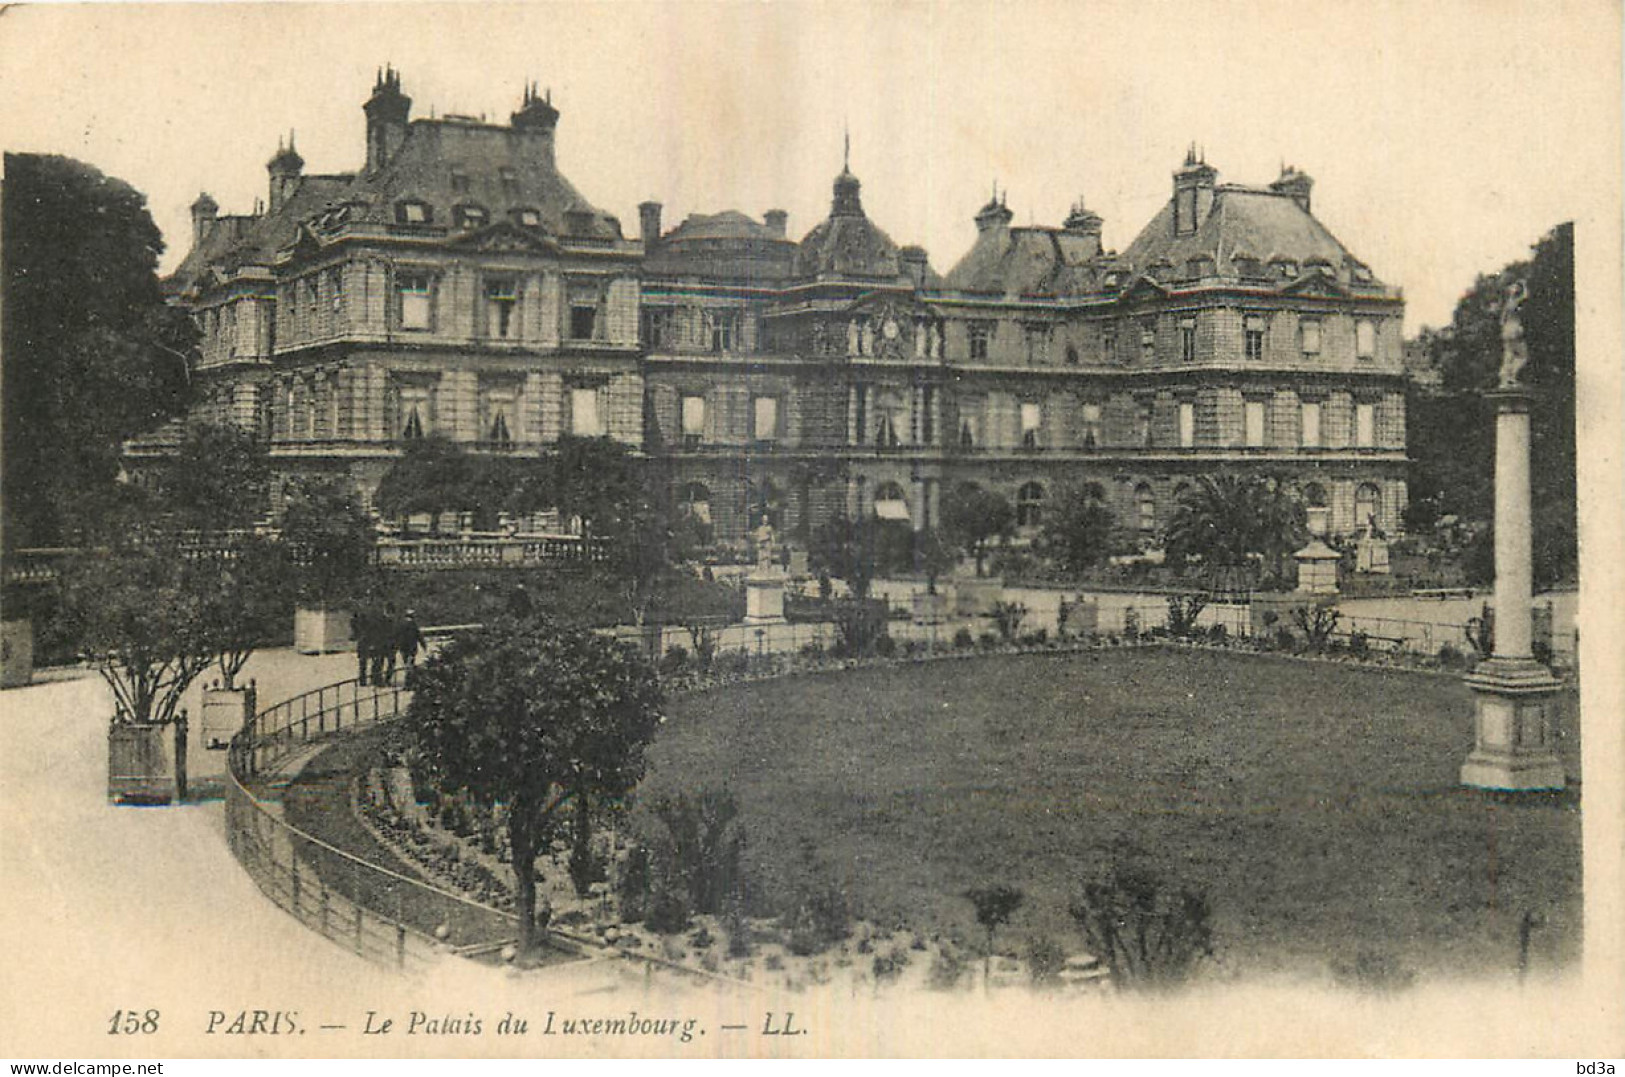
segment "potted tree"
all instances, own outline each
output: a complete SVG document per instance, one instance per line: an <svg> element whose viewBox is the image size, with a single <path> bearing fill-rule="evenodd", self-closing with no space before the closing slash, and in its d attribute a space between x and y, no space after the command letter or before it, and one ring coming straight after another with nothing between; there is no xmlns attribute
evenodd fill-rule
<svg viewBox="0 0 1625 1077"><path fill-rule="evenodd" d="M282 552L265 538L249 537L237 543L231 556L217 558L199 568L208 583L199 612L213 652L214 677L202 690L202 719L196 746L204 753L202 765L194 769L194 776L205 782L225 777L224 750L256 711L257 694L254 682L239 682L248 660L264 640L272 635L275 618L288 615L284 599L288 574Z"/></svg>
<svg viewBox="0 0 1625 1077"><path fill-rule="evenodd" d="M359 594L372 563L376 531L355 495L334 482L304 485L291 493L281 527L282 546L295 578L295 649L302 654L326 653L345 649L351 638L351 606Z"/></svg>
<svg viewBox="0 0 1625 1077"><path fill-rule="evenodd" d="M109 797L125 803L164 803L187 796L186 715L181 706L185 693L219 653L203 609L209 574L197 562L188 560L172 536L148 532L135 534L108 551L85 558L63 577L63 611L65 622L86 657L112 691L114 711L109 724ZM173 733L173 747L165 745L168 733Z"/></svg>

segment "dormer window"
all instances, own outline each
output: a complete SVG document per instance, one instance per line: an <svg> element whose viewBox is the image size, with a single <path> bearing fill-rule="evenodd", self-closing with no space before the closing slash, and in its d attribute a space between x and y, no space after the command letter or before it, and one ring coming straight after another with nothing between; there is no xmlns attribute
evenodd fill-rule
<svg viewBox="0 0 1625 1077"><path fill-rule="evenodd" d="M1118 288L1120 284L1121 277L1120 273L1114 270L1106 273L1104 279L1105 287L1109 290L1114 290Z"/></svg>
<svg viewBox="0 0 1625 1077"><path fill-rule="evenodd" d="M454 214L458 227L465 229L475 229L484 227L488 220L487 210L481 206L468 204L455 207Z"/></svg>
<svg viewBox="0 0 1625 1077"><path fill-rule="evenodd" d="M541 219L539 211L533 208L524 207L512 210L512 219L522 227L540 227Z"/></svg>
<svg viewBox="0 0 1625 1077"><path fill-rule="evenodd" d="M1298 278L1298 265L1295 261L1284 259L1275 259L1271 264L1275 272L1281 279L1290 281Z"/></svg>
<svg viewBox="0 0 1625 1077"><path fill-rule="evenodd" d="M1262 274L1262 267L1259 259L1245 255L1236 255L1234 259L1234 265L1239 276L1243 278L1259 278Z"/></svg>
<svg viewBox="0 0 1625 1077"><path fill-rule="evenodd" d="M397 223L411 225L423 225L431 223L433 218L432 207L425 202L413 200L396 203L396 217Z"/></svg>

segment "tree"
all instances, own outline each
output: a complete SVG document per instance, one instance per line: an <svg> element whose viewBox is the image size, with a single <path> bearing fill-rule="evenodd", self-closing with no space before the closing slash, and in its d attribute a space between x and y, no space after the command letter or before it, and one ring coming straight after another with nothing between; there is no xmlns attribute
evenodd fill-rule
<svg viewBox="0 0 1625 1077"><path fill-rule="evenodd" d="M371 520L363 510L357 497L337 482L314 481L292 489L281 525L281 539L287 556L298 573L300 600L320 608L338 607L356 599L371 566L377 532Z"/></svg>
<svg viewBox="0 0 1625 1077"><path fill-rule="evenodd" d="M1537 577L1544 583L1572 577L1578 565L1575 423L1575 338L1573 225L1565 222L1535 243L1529 259L1511 263L1495 274L1482 275L1457 304L1450 327L1422 335L1420 345L1441 376L1442 390L1431 394L1413 386L1408 396L1407 444L1414 461L1407 524L1424 527L1445 514L1484 522L1492 518L1495 406L1484 394L1498 386L1501 356L1500 315L1507 289L1514 280L1526 280L1528 296L1520 310L1529 356L1522 381L1536 391L1531 406L1531 468L1534 541L1537 551Z"/></svg>
<svg viewBox="0 0 1625 1077"><path fill-rule="evenodd" d="M943 497L940 504L942 527L948 541L963 550L975 561L977 577L983 576L988 543L995 538L1006 537L1014 531L1014 511L1004 497L972 483L962 483Z"/></svg>
<svg viewBox="0 0 1625 1077"><path fill-rule="evenodd" d="M1115 522L1113 515L1097 496L1098 491L1074 487L1061 491L1056 508L1045 514L1040 539L1041 550L1067 571L1080 572L1096 565L1110 553Z"/></svg>
<svg viewBox="0 0 1625 1077"><path fill-rule="evenodd" d="M1200 557L1214 574L1233 572L1246 564L1255 553L1274 565L1278 574L1285 554L1298 546L1304 532L1304 512L1302 506L1286 492L1284 484L1273 478L1222 473L1215 476L1202 476L1183 494L1165 533L1165 547L1170 558Z"/></svg>
<svg viewBox="0 0 1625 1077"><path fill-rule="evenodd" d="M163 243L141 193L83 163L59 156L6 154L2 233L5 237L3 269L6 309L0 348L6 361L3 427L4 538L8 548L79 542L83 526L97 522L90 514L118 475L123 441L183 412L191 394L190 361L198 335L187 314L164 303L156 271Z"/></svg>
<svg viewBox="0 0 1625 1077"><path fill-rule="evenodd" d="M236 427L204 424L190 429L178 450L159 465L156 482L162 497L184 525L208 531L246 528L262 518L268 509L270 468L267 450L259 438Z"/></svg>
<svg viewBox="0 0 1625 1077"><path fill-rule="evenodd" d="M437 436L413 441L382 477L374 495L374 505L384 517L399 518L419 513L438 514L442 512L473 510L478 498L478 461L460 446L446 438Z"/></svg>
<svg viewBox="0 0 1625 1077"><path fill-rule="evenodd" d="M935 528L926 528L914 534L914 568L926 575L929 594L935 594L939 577L953 569L958 560L957 550L943 536L940 530Z"/></svg>
<svg viewBox="0 0 1625 1077"><path fill-rule="evenodd" d="M619 525L628 523L645 499L643 486L635 462L624 445L606 436L593 438L567 436L560 439L552 461L555 502L564 518L580 517L586 535L615 532Z"/></svg>
<svg viewBox="0 0 1625 1077"><path fill-rule="evenodd" d="M1024 903L1025 895L1020 889L1001 884L990 887L971 889L964 896L972 902L978 923L985 929L987 937L984 958L984 984L988 984L996 930L1008 923L1015 912Z"/></svg>
<svg viewBox="0 0 1625 1077"><path fill-rule="evenodd" d="M480 804L505 807L517 892L521 950L529 950L535 942L535 859L562 806L571 803L603 802L625 797L643 776L645 749L661 719L662 698L654 671L634 648L588 631L562 627L546 620L504 620L455 640L419 668L412 681L414 691L404 721L422 759L443 788L464 790Z"/></svg>
<svg viewBox="0 0 1625 1077"><path fill-rule="evenodd" d="M219 654L219 635L204 608L211 592L208 566L185 557L174 535L153 527L137 528L110 550L86 555L64 574L62 615L66 631L112 691L115 704L114 724L166 724L175 720L185 692Z"/></svg>
<svg viewBox="0 0 1625 1077"><path fill-rule="evenodd" d="M224 688L231 690L249 658L272 631L272 621L286 614L287 561L281 549L266 539L254 535L236 543L231 550L202 561L196 566L203 591L199 616L209 638Z"/></svg>

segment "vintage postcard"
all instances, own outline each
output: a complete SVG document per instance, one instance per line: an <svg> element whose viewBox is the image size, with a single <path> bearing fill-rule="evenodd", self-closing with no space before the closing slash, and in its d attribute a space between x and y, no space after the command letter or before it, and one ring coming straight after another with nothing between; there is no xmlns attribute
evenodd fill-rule
<svg viewBox="0 0 1625 1077"><path fill-rule="evenodd" d="M824 1058L871 1056L1616 1058L1625 1050L1621 671L1621 17L1617 3L901 3L23 4L0 7L4 689L0 696L0 1043L9 1058Z"/></svg>

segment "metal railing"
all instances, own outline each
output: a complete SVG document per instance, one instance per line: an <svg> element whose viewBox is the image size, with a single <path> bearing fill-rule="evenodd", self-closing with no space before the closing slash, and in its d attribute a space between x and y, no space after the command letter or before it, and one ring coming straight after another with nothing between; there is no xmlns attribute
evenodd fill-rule
<svg viewBox="0 0 1625 1077"><path fill-rule="evenodd" d="M232 853L265 895L308 927L370 961L406 969L422 969L469 936L516 929L514 916L371 862L303 831L285 820L279 794L296 768L336 736L368 729L401 716L407 700L404 669L386 686L371 686L354 679L304 692L262 711L232 740L225 810L228 844ZM447 926L446 938L438 939L422 926L426 920Z"/></svg>

